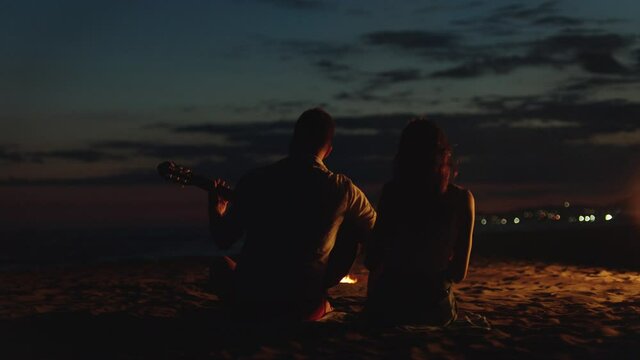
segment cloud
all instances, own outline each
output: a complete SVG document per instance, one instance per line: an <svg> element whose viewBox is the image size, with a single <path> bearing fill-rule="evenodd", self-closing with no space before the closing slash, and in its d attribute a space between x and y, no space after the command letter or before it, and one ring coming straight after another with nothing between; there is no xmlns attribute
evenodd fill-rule
<svg viewBox="0 0 640 360"><path fill-rule="evenodd" d="M327 5L327 1L313 0L260 0L264 2L269 3L286 8L296 9L301 10L310 10L323 8Z"/></svg>
<svg viewBox="0 0 640 360"><path fill-rule="evenodd" d="M529 95L531 96L476 96L471 99L471 105L478 108L483 111L487 111L493 113L510 113L519 109L523 109L535 107L538 107L540 103L544 101L545 99L539 96Z"/></svg>
<svg viewBox="0 0 640 360"><path fill-rule="evenodd" d="M256 132L265 133L271 132L283 129L291 129L291 122L279 121L275 122L263 122L241 123L230 123L214 124L208 123L187 125L175 126L171 128L171 131L178 133L200 133L221 134L232 137L239 136L244 134Z"/></svg>
<svg viewBox="0 0 640 360"><path fill-rule="evenodd" d="M439 58L449 58L453 56L457 56L456 49L458 49L459 39L457 35L450 33L446 33L409 30L401 31L381 31L364 34L362 38L365 44L372 46L381 46L397 50L401 50L418 54L424 56Z"/></svg>
<svg viewBox="0 0 640 360"><path fill-rule="evenodd" d="M341 82L350 82L355 80L362 76L362 72L359 71L348 65L342 63L338 63L334 61L325 59L318 61L313 64L328 78L334 81Z"/></svg>
<svg viewBox="0 0 640 360"><path fill-rule="evenodd" d="M476 77L488 74L506 74L523 67L542 66L561 68L572 65L578 65L586 72L594 74L602 74L625 75L631 71L616 59L615 53L629 48L633 43L631 38L616 34L588 34L568 33L564 32L531 42L525 41L511 45L512 49L519 50L520 54L510 55L501 55L500 50L488 51L469 47L465 50L457 50L458 54L468 54L462 63L449 68L433 72L430 77L439 78L467 78Z"/></svg>
<svg viewBox="0 0 640 360"><path fill-rule="evenodd" d="M125 156L87 149L73 149L71 150L58 150L43 152L34 152L29 154L29 156L33 161L40 162L44 161L44 159L55 158L60 159L77 161L89 163L116 160L114 161L125 160Z"/></svg>
<svg viewBox="0 0 640 360"><path fill-rule="evenodd" d="M170 159L191 167L197 172L218 177L223 177L237 180L243 173L253 168L264 165L266 161L275 157L282 157L287 151L290 134L284 131L276 131L281 128L278 123L268 124L276 126L261 126L257 123L244 126L235 124L221 125L212 125L206 124L187 126L178 126L166 130L170 133L210 134L231 139L223 144L209 144L205 143L191 144L187 143L171 144L160 144L151 142L119 141L111 141L95 145L100 148L104 148L128 153L130 158L136 158L145 157L154 159L150 167L155 166L155 162ZM290 123L286 130L293 129ZM268 128L272 131L264 131Z"/></svg>
<svg viewBox="0 0 640 360"><path fill-rule="evenodd" d="M357 46L351 44L339 43L333 43L324 41L304 40L285 40L276 42L276 45L283 50L284 50L288 57L291 54L298 56L304 56L316 60L341 58L351 54L357 53L359 50Z"/></svg>
<svg viewBox="0 0 640 360"><path fill-rule="evenodd" d="M496 97L475 97L472 102L480 109L487 111L473 116L480 119L494 120L498 119L515 120L534 119L547 120L558 120L590 124L583 131L605 131L615 128L623 130L634 129L638 118L640 118L640 103L618 99L595 101L572 100L568 98L550 96L545 98L533 96L511 97Z"/></svg>
<svg viewBox="0 0 640 360"><path fill-rule="evenodd" d="M592 92L598 90L605 89L609 87L615 86L640 85L640 75L630 75L623 77L616 76L614 77L604 77L600 76L596 77L574 78L567 80L556 89L561 92L580 92L578 93Z"/></svg>
<svg viewBox="0 0 640 360"><path fill-rule="evenodd" d="M357 82L361 84L357 89L350 91L342 91L334 96L334 99L342 101L361 101L387 103L404 103L412 101L410 98L413 92L410 90L404 90L395 92L388 94L381 94L378 92L388 89L396 84L417 81L427 78L418 68L404 68L373 72L357 70L347 65L341 64L326 60L315 63L329 79L347 84Z"/></svg>
<svg viewBox="0 0 640 360"><path fill-rule="evenodd" d="M304 100L268 100L264 102L264 108L273 116L298 116L300 112L300 109L306 109L315 107L319 107L323 108L328 105L325 103L320 103Z"/></svg>
<svg viewBox="0 0 640 360"><path fill-rule="evenodd" d="M129 152L133 156L139 156L152 157L162 159L177 157L188 158L197 158L209 156L213 154L221 156L226 156L242 148L247 146L247 144L229 144L225 145L209 144L160 144L148 142L118 141L110 141L97 144L95 146L102 149L119 150L124 150Z"/></svg>
<svg viewBox="0 0 640 360"><path fill-rule="evenodd" d="M542 39L543 40L532 43L533 51L537 53L566 54L589 54L593 53L600 54L608 54L628 47L633 43L633 39L619 34L606 33L604 34L585 34L568 32L565 32Z"/></svg>
<svg viewBox="0 0 640 360"><path fill-rule="evenodd" d="M553 17L557 12L556 5L557 1L546 1L536 5L527 5L520 3L515 3L495 8L489 15L451 21L453 25L467 27L474 32L494 36L512 36L520 32L523 24L528 25L542 19L548 19Z"/></svg>
<svg viewBox="0 0 640 360"><path fill-rule="evenodd" d="M360 128L356 127L351 128L349 127L338 127L335 132L342 136L346 135L351 136L374 136L380 134L380 130L374 128L368 127L370 128L364 127Z"/></svg>
<svg viewBox="0 0 640 360"><path fill-rule="evenodd" d="M489 15L472 18L455 20L453 24L465 26L471 26L478 30L483 30L494 35L508 35L511 29L511 35L518 32L522 25L555 26L565 27L568 26L579 26L591 22L598 22L558 14L557 1L552 0L533 5L521 3L515 3L495 8Z"/></svg>
<svg viewBox="0 0 640 360"><path fill-rule="evenodd" d="M530 119L526 119L524 120L517 121L509 123L509 127L513 128L534 129L540 129L563 128L569 128L578 127L581 125L577 122L573 121L552 120Z"/></svg>
<svg viewBox="0 0 640 360"><path fill-rule="evenodd" d="M546 57L531 55L525 56L507 56L499 57L487 56L443 70L432 72L431 77L436 78L464 78L477 77L488 73L497 74L506 74L518 68L526 66L561 66L567 63L554 60Z"/></svg>
<svg viewBox="0 0 640 360"><path fill-rule="evenodd" d="M585 139L580 139L569 142L575 144L587 144L605 146L630 147L635 146L640 146L640 128L629 131L621 131L595 134Z"/></svg>
<svg viewBox="0 0 640 360"><path fill-rule="evenodd" d="M250 116L254 118L258 117L263 119L288 118L297 117L302 109L306 109L316 107L326 107L329 105L324 102L318 102L317 100L299 99L282 100L280 99L267 99L248 104L242 103L229 103L219 106L217 109L226 113L232 113L238 115Z"/></svg>
<svg viewBox="0 0 640 360"><path fill-rule="evenodd" d="M486 122L479 125L481 127L487 128L494 127L500 127L504 126L515 129L546 129L569 128L579 127L580 123L576 121L553 120L533 119L527 119L508 121L503 120Z"/></svg>
<svg viewBox="0 0 640 360"><path fill-rule="evenodd" d="M448 3L440 2L421 7L415 10L414 13L421 14L438 12L443 11L457 11L466 10L483 6L486 3L483 1L470 1L465 3L459 4Z"/></svg>
<svg viewBox="0 0 640 360"><path fill-rule="evenodd" d="M84 148L44 151L10 152L0 148L0 160L18 163L45 163L51 159L55 159L88 163L97 163L109 161L125 161L133 158L148 157L157 159L178 158L210 158L216 156L225 159L233 157L238 151L249 144L238 142L227 142L223 145L219 144L167 144L150 142L122 141L115 140L96 143ZM222 132L232 137L234 131L233 127L225 127ZM165 130L176 132L175 128L166 127ZM246 129L238 130L246 133ZM194 131L198 131L197 127Z"/></svg>
<svg viewBox="0 0 640 360"><path fill-rule="evenodd" d="M362 35L361 39L365 45L403 51L434 60L454 62L448 67L432 72L429 77L458 79L471 78L491 74L506 74L524 67L551 67L560 69L569 66L577 65L587 73L596 74L627 75L632 71L616 57L619 53L629 50L634 43L634 37L611 33L601 33L590 31L564 31L535 40L519 40L506 43L497 43L480 46L471 44L459 35L451 33L410 30L373 32ZM555 1L548 1L533 7L515 4L498 9L492 16L494 24L500 24L511 19L535 19L540 23L561 22L577 24L581 20L558 16L538 18L539 14L552 14L555 10ZM331 74L340 76L342 80L353 79L354 70L345 68L339 69L334 67Z"/></svg>
<svg viewBox="0 0 640 360"><path fill-rule="evenodd" d="M9 162L14 162L16 163L23 162L25 159L23 155L17 152L13 151L11 151L5 147L0 146L0 161Z"/></svg>
<svg viewBox="0 0 640 360"><path fill-rule="evenodd" d="M564 98L526 96L475 98L476 113L430 113L427 117L442 126L455 148L456 156L467 160L461 163L459 180L464 184L487 184L507 188L521 184L551 184L560 193L576 188L584 193L605 194L612 189L622 189L640 161L640 152L632 151L639 145L640 133L636 120L640 117L640 103L618 100L600 101L568 100ZM163 130L169 138L173 135L182 142L175 145L149 141L112 141L91 145L93 151L120 155L148 163L144 170L105 177L62 180L49 180L49 184L116 184L149 183L159 181L153 170L156 161L171 159L183 162L199 173L236 181L246 172L286 156L293 126L292 121L246 123L169 125L154 129L154 134ZM390 178L393 159L401 132L413 114L385 114L337 118L337 133L332 154L326 162L333 171L345 173L365 189L376 189ZM480 206L483 199L493 199L492 194L479 187L477 191ZM502 200L519 195L506 190ZM26 180L4 180L5 184L17 184ZM190 134L199 141L192 143L188 141ZM202 140L211 134L212 144ZM0 148L5 153L12 153L5 148Z"/></svg>
<svg viewBox="0 0 640 360"><path fill-rule="evenodd" d="M397 69L378 72L372 74L365 88L369 91L376 89L385 88L394 84L415 81L425 78L424 77L419 69L411 68L405 69Z"/></svg>
<svg viewBox="0 0 640 360"><path fill-rule="evenodd" d="M577 54L576 59L578 63L580 63L585 70L591 73L600 74L623 74L629 71L628 69L615 59L612 54L608 53L592 52L583 52Z"/></svg>
<svg viewBox="0 0 640 360"><path fill-rule="evenodd" d="M550 26L557 26L561 27L572 26L576 26L583 25L586 21L582 19L564 16L546 16L540 18L534 19L532 22L533 25Z"/></svg>
<svg viewBox="0 0 640 360"><path fill-rule="evenodd" d="M503 6L496 9L492 16L495 19L509 19L528 20L555 13L557 11L556 6L558 1L554 0L549 1L545 1L537 5L529 6L519 3L512 4Z"/></svg>
<svg viewBox="0 0 640 360"><path fill-rule="evenodd" d="M384 84L392 83L390 84L409 81L414 81L422 78L420 70L413 68L408 69L400 69L384 71L376 73L373 82L376 83L386 83Z"/></svg>
<svg viewBox="0 0 640 360"><path fill-rule="evenodd" d="M0 161L19 163L26 163L30 162L35 163L43 163L49 159L58 159L88 163L93 163L107 161L118 161L125 160L126 156L90 149L68 149L62 150L40 151L24 152L10 151L0 146Z"/></svg>
<svg viewBox="0 0 640 360"><path fill-rule="evenodd" d="M349 8L344 11L345 14L349 16L357 16L366 17L371 15L371 11L367 9L361 8L357 8L353 7L355 8Z"/></svg>
<svg viewBox="0 0 640 360"><path fill-rule="evenodd" d="M90 177L72 178L29 179L25 178L16 178L0 179L0 185L10 186L11 185L68 185L78 186L97 185L126 185L149 184L158 183L159 177L156 171L152 166L147 170L139 170L114 174L114 175Z"/></svg>
<svg viewBox="0 0 640 360"><path fill-rule="evenodd" d="M366 71L357 69L349 65L330 60L323 59L313 64L328 78L335 81L347 83L358 81L365 83L363 87L369 90L384 88L393 84L424 79L425 77L418 68L406 68L392 69L380 71Z"/></svg>
<svg viewBox="0 0 640 360"><path fill-rule="evenodd" d="M381 104L400 104L404 103L407 104L420 101L424 104L425 103L424 99L417 99L413 97L413 91L409 90L398 91L383 95L375 94L365 89L361 89L351 92L340 92L334 95L334 99L340 101L374 102Z"/></svg>
<svg viewBox="0 0 640 360"><path fill-rule="evenodd" d="M495 8L487 15L482 15L470 18L457 19L452 21L452 25L465 28L466 31L487 36L512 37L520 35L528 35L528 29L535 28L552 28L583 30L584 26L592 25L596 28L621 21L620 19L603 19L579 18L562 14L557 5L561 2L552 0L534 4L530 2L518 2Z"/></svg>
<svg viewBox="0 0 640 360"><path fill-rule="evenodd" d="M440 33L420 31L380 31L367 34L363 36L366 42L371 45L381 45L411 50L416 49L443 48L448 48L456 44L457 39L454 35L447 33Z"/></svg>
<svg viewBox="0 0 640 360"><path fill-rule="evenodd" d="M473 160L463 163L461 181L501 183L534 182L543 181L555 183L574 182L593 184L602 181L602 177L616 166L621 168L623 173L630 171L628 165L635 155L629 152L610 150L603 151L594 146L576 148L568 141L587 138L594 134L630 131L637 127L636 119L640 114L640 104L622 101L576 102L532 97L496 98L490 99L477 99L477 103L484 103L486 111L472 114L429 114L430 118L444 127L452 142L459 144L456 148L457 155ZM337 119L338 129L335 146L336 150L328 162L333 169L344 172L358 181L373 184L383 182L391 169L390 160L395 152L399 134L412 115L408 114L364 116ZM284 132L292 127L293 123L277 123L272 125L258 124L235 125L230 128L203 126L192 126L190 130L226 134L236 141L243 141L252 144L238 152L252 152L276 155L285 153L290 134ZM239 174L251 167L247 159L222 164L214 170L214 165L209 165L213 172L223 174L232 166L239 170L233 172ZM379 162L364 162L364 159L386 159ZM499 126L481 126L499 120ZM616 118L615 122L602 120Z"/></svg>
<svg viewBox="0 0 640 360"><path fill-rule="evenodd" d="M507 42L500 42L478 45L458 33L450 32L438 32L408 29L404 30L385 30L366 33L360 36L360 42L355 44L292 40L281 42L282 46L295 53L313 59L313 65L328 79L342 83L360 83L359 88L341 91L335 98L342 101L355 100L372 102L382 99L387 103L393 103L393 97L373 92L397 83L431 78L448 79L466 79L489 75L504 75L526 67L546 67L561 69L571 66L578 66L588 74L611 75L630 75L634 71L617 57L631 48L636 40L631 36L577 28L573 30L566 30L534 40L519 39ZM540 25L546 24L579 26L589 22L586 20L557 15L557 1L545 1L535 5L511 4L497 8L487 17L474 20L469 23L485 22L500 26L517 21L533 22ZM443 68L424 75L421 68L393 69L376 72L362 70L348 62L348 55L368 51L373 48L401 51L447 64ZM519 24L519 28L531 25Z"/></svg>

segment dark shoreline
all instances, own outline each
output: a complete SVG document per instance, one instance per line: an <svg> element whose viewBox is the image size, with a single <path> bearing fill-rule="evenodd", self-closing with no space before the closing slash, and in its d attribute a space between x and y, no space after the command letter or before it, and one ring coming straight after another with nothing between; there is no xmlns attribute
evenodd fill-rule
<svg viewBox="0 0 640 360"><path fill-rule="evenodd" d="M529 260L591 266L602 266L618 269L640 270L640 235L634 226L629 224L611 226L590 226L577 228L549 229L537 231L525 231L477 232L474 237L473 255L489 258Z"/></svg>
<svg viewBox="0 0 640 360"><path fill-rule="evenodd" d="M163 226L155 227L80 229L71 228L29 229L5 233L16 239L8 238L0 244L0 272L45 271L90 266L94 264L113 264L137 262L149 262L192 257L210 257L227 253L217 250L205 229L195 226ZM594 224L585 226L528 228L508 226L489 229L478 226L475 231L472 255L485 258L534 260L547 262L594 266L604 266L616 269L640 270L640 230L628 223L602 225Z"/></svg>

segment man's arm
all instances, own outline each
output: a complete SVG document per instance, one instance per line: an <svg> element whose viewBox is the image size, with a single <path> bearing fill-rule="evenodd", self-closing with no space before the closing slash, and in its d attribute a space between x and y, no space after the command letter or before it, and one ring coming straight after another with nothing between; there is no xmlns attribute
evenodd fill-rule
<svg viewBox="0 0 640 360"><path fill-rule="evenodd" d="M349 180L346 183L347 187L346 200L346 208L345 217L337 235L335 244L331 252L327 266L326 288L337 285L342 277L348 273L353 263L359 252L361 244L367 243L376 220L376 213L363 192Z"/></svg>
<svg viewBox="0 0 640 360"><path fill-rule="evenodd" d="M208 206L209 220L209 229L212 237L217 246L221 249L228 249L243 236L244 231L240 223L238 214L235 208L238 204L231 204L226 200L215 190L209 192ZM214 189L220 187L224 187L228 188L227 184L222 180L218 179L214 181Z"/></svg>
<svg viewBox="0 0 640 360"><path fill-rule="evenodd" d="M460 230L454 246L453 258L449 265L449 275L454 282L458 283L464 280L467 274L472 246L472 241L475 216L475 201L471 192L467 190L461 202L462 212L461 216L462 222Z"/></svg>
<svg viewBox="0 0 640 360"><path fill-rule="evenodd" d="M371 236L377 217L377 213L363 192L355 185L349 181L350 187L348 202L348 209L345 215L345 222L348 222L353 228L353 235L358 243L363 244L367 244Z"/></svg>

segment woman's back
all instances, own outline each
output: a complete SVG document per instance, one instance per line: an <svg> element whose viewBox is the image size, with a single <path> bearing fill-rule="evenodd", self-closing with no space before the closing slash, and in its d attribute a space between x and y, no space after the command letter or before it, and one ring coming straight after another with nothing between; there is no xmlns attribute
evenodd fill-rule
<svg viewBox="0 0 640 360"><path fill-rule="evenodd" d="M376 225L373 242L378 249L371 248L369 261L377 261L372 259L377 251L386 271L399 274L407 273L428 275L445 271L453 255L453 250L463 216L466 197L468 191L454 185L449 185L447 191L440 196L423 196L412 194L400 185L390 181L384 188L379 206L379 219Z"/></svg>
<svg viewBox="0 0 640 360"><path fill-rule="evenodd" d="M441 198L432 198L408 197L406 193L396 185L390 183L385 186L379 207L378 218L372 241L367 250L366 264L370 271L370 276L367 307L369 313L384 322L415 322L441 324L446 324L455 318L456 310L451 286L454 276L454 264L460 262L459 257L465 257L462 261L466 264L468 259L462 254L469 251L470 244L461 234L468 226L468 198L472 197L469 191L451 184Z"/></svg>
<svg viewBox="0 0 640 360"><path fill-rule="evenodd" d="M413 322L446 324L455 319L456 309L451 284L463 280L466 274L471 247L471 235L473 230L474 202L471 192L451 183L450 149L442 131L434 125L424 120L418 120L409 124L403 133L396 161L395 178L384 186L379 204L378 217L371 242L367 248L366 265L370 272L367 307L367 313L384 322Z"/></svg>

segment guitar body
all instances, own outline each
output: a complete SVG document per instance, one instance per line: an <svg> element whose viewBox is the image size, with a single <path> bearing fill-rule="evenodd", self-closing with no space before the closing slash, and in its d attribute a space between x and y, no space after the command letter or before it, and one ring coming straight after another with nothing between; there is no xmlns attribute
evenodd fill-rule
<svg viewBox="0 0 640 360"><path fill-rule="evenodd" d="M168 181L174 183L184 186L195 186L208 192L216 190L223 199L230 201L233 197L233 191L231 188L220 186L214 189L214 181L208 178L195 173L188 167L178 165L171 161L165 161L157 165L157 170L160 175Z"/></svg>

